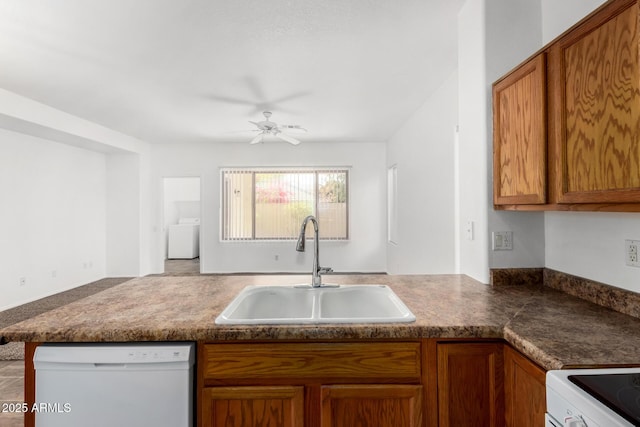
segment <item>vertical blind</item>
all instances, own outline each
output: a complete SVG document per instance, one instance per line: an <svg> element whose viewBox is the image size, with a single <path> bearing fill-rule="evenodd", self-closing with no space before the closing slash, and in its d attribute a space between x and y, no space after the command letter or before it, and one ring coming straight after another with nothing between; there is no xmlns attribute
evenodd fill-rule
<svg viewBox="0 0 640 427"><path fill-rule="evenodd" d="M348 240L348 169L343 168L327 169L294 169L282 168L274 169L252 168L225 168L221 170L222 180L222 201L221 230L222 240L230 241L245 240L292 240L297 238L303 218L313 214L318 220L321 239Z"/></svg>

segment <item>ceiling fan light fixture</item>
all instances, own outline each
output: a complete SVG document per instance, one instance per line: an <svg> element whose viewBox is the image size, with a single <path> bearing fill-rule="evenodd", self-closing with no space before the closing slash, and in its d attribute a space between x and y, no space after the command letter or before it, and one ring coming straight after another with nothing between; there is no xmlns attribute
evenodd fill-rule
<svg viewBox="0 0 640 427"><path fill-rule="evenodd" d="M263 114L266 120L258 122L250 121L248 122L255 125L260 133L250 141L250 144L255 144L263 142L265 135L272 135L293 145L298 145L301 141L286 134L282 130L293 130L305 132L307 131L299 125L280 125L275 122L269 121L272 114L270 111L264 111Z"/></svg>

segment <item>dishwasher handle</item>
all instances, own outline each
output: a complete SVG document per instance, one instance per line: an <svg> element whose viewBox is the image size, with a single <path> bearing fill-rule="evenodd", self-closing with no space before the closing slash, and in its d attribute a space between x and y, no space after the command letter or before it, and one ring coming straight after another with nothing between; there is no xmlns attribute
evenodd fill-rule
<svg viewBox="0 0 640 427"><path fill-rule="evenodd" d="M100 369L98 368L102 368L109 369L107 368L116 369L126 369L127 365L128 364L122 363L93 363L94 367Z"/></svg>

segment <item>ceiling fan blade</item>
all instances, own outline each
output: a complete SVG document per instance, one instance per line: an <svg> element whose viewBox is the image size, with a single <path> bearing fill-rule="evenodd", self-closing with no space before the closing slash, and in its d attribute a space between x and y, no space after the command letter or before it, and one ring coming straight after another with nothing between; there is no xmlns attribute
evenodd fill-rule
<svg viewBox="0 0 640 427"><path fill-rule="evenodd" d="M304 128L299 125L278 125L282 128L289 130L299 131L303 132L307 132L307 129Z"/></svg>
<svg viewBox="0 0 640 427"><path fill-rule="evenodd" d="M290 136L283 133L277 133L275 136L291 144L296 145L300 144L300 141Z"/></svg>
<svg viewBox="0 0 640 427"><path fill-rule="evenodd" d="M264 133L262 132L259 134L250 141L250 144L255 144L263 142L263 139Z"/></svg>
<svg viewBox="0 0 640 427"><path fill-rule="evenodd" d="M223 103L242 105L255 105L255 101L251 100L232 97L229 97L222 95L209 94L211 95L205 95L207 99Z"/></svg>

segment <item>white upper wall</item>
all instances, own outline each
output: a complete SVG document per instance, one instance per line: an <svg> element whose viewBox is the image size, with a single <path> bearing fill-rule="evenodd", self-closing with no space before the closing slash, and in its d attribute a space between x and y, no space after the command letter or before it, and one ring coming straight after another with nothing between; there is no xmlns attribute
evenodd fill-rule
<svg viewBox="0 0 640 427"><path fill-rule="evenodd" d="M4 225L0 248L0 311L27 302L97 280L105 277L106 215L106 163L104 154L74 147L6 130L0 128L0 193L2 197L2 208L0 212L0 223ZM26 280L24 287L19 285L20 277Z"/></svg>
<svg viewBox="0 0 640 427"><path fill-rule="evenodd" d="M22 133L86 149L108 153L125 151L138 153L145 150L147 144L137 139L89 121L67 113L25 97L0 88L0 127Z"/></svg>
<svg viewBox="0 0 640 427"><path fill-rule="evenodd" d="M492 201L492 83L534 52L540 47L541 32L540 25L540 4L529 0L481 0L466 2L460 12L458 18L459 87L458 94L459 116L459 149L458 159L459 181L459 216L458 233L460 265L460 272L488 284L490 268L515 267L542 267L544 263L544 229L542 214L531 214L494 212ZM514 247L513 251L493 252L491 248L491 235L492 231L513 231Z"/></svg>
<svg viewBox="0 0 640 427"><path fill-rule="evenodd" d="M605 0L540 0L542 11L542 46L546 45L558 36L567 30L581 19L607 1Z"/></svg>
<svg viewBox="0 0 640 427"><path fill-rule="evenodd" d="M7 241L7 247L26 243L35 245L41 256L35 257L23 252L16 262L7 261L16 268L0 286L7 284L11 301L7 304L21 303L109 276L134 276L147 274L149 270L150 239L147 179L148 167L147 143L0 88L0 127L2 131L2 156L3 172L12 171L10 182L30 183L29 192L22 195L8 189L0 193L8 196L8 202L25 205L24 214L14 222L16 229L29 231L32 240ZM27 278L28 285L16 290L12 285L17 281L16 274ZM33 202L23 203L28 197L41 198L47 202L38 207ZM99 190L85 191L85 185L101 181ZM68 191L73 192L73 203L63 200ZM65 218L61 221L51 221L50 217ZM59 193L60 201L54 201ZM25 165L17 169L15 165Z"/></svg>
<svg viewBox="0 0 640 427"><path fill-rule="evenodd" d="M541 46L541 4L528 0L493 0L487 2L487 55L487 86L489 107L487 117L487 125L490 130L487 141L488 147L487 156L488 162L489 206L492 206L493 166L492 149L493 145L492 108L491 84L537 51ZM489 268L513 268L544 267L544 217L542 212L513 212L495 211L490 207L488 219L488 238ZM513 251L493 251L491 239L494 231L513 231Z"/></svg>
<svg viewBox="0 0 640 427"><path fill-rule="evenodd" d="M487 180L488 174L487 154L488 146L488 125L487 120L488 112L486 68L485 19L486 13L485 0L466 2L459 12L458 21L458 68L459 72L458 85L459 154L458 162L459 175L459 246L460 272L487 284L489 278L487 224L488 200L489 196ZM473 229L473 233L466 233L467 223Z"/></svg>
<svg viewBox="0 0 640 427"><path fill-rule="evenodd" d="M387 167L397 165L397 210L398 214L397 229L397 243L387 243L387 256L388 272L392 274L442 274L455 272L455 235L454 194L454 130L457 123L457 72L454 72L404 124L393 136L387 144Z"/></svg>
<svg viewBox="0 0 640 427"><path fill-rule="evenodd" d="M157 145L152 148L152 190L154 218L153 229L154 262L152 272L162 271L164 230L161 225L162 197L162 182L164 177L200 176L201 180L201 245L200 260L202 273L257 272L310 272L313 252L300 253L295 251L295 242L221 242L219 234L220 208L220 167L279 166L351 166L350 179L350 242L322 241L320 253L321 264L342 272L349 271L374 272L386 271L386 168L385 157L386 145L382 143L304 143L295 147L283 142L267 142L263 144L251 145L244 143L213 144Z"/></svg>
<svg viewBox="0 0 640 427"><path fill-rule="evenodd" d="M143 227L140 210L141 204L140 171L140 155L131 153L113 154L106 155L107 173L107 183L106 206L107 211L106 222L107 237L106 242L106 272L108 277L134 277L145 274L141 269L141 260L143 256L140 251L141 243L141 227Z"/></svg>

